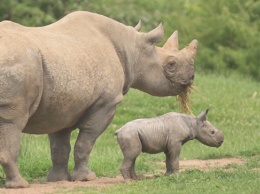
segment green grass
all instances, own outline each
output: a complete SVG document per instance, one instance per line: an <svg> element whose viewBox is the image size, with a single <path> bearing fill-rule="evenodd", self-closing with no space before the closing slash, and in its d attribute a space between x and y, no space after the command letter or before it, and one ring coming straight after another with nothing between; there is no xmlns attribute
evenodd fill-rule
<svg viewBox="0 0 260 194"><path fill-rule="evenodd" d="M247 193L256 193L260 188L259 171L253 171L254 168L260 168L260 83L238 75L230 75L228 76L198 73L195 80L196 90L191 96L191 102L194 116L209 107L210 111L208 115L208 120L219 129L223 131L225 138L224 145L217 149L205 146L195 140L189 142L183 146L181 154L181 159L202 159L232 157L241 157L246 159L247 163L242 166L230 166L236 170L232 172L225 172L223 168L213 172L203 172L196 170L185 172L175 176L165 177L160 174L158 178L152 179L147 179L131 183L120 184L102 188L92 187L81 187L74 189L72 193L133 193ZM99 176L113 177L119 174L119 168L123 157L113 132L132 119L158 116L167 112L174 111L178 112L180 109L175 97L167 97L163 98L153 97L136 90L131 90L125 97L124 101L118 105L116 116L108 128L100 137L97 141L94 147L90 158L89 167ZM51 166L49 143L46 135L39 136L33 135L24 135L20 152L19 167L22 175L28 180L39 179L43 180ZM164 161L164 154L151 155L147 154L141 154L137 160L136 169L138 173L154 173L158 166L155 162ZM71 142L74 143L78 132L73 132ZM71 154L69 165L71 171L73 168L73 159ZM0 176L5 177L1 169ZM3 187L4 178L0 183Z"/></svg>

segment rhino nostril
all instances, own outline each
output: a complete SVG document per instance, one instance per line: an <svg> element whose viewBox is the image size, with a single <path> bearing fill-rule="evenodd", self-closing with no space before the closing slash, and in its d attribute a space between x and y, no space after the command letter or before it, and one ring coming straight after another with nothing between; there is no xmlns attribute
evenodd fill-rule
<svg viewBox="0 0 260 194"><path fill-rule="evenodd" d="M190 79L190 83L191 85L194 81L194 75L192 75Z"/></svg>

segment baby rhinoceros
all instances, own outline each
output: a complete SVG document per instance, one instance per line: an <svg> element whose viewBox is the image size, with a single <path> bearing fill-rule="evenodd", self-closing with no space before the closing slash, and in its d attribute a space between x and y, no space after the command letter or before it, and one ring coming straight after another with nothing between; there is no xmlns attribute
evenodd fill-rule
<svg viewBox="0 0 260 194"><path fill-rule="evenodd" d="M166 156L166 171L165 175L167 175L178 172L179 168L179 157L182 145L190 140L196 139L207 146L218 147L223 143L224 138L223 133L215 128L210 122L205 119L208 112L208 109L201 112L197 117L195 116L171 112L161 116L147 119L139 119L129 122L116 131L117 139L124 157L120 170L125 180L126 179L138 179L134 169L136 157L142 152L153 154L164 152Z"/></svg>

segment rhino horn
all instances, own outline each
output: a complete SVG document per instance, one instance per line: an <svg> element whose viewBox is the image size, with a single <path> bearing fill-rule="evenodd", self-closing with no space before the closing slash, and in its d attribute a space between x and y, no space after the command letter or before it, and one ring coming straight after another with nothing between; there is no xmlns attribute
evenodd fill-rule
<svg viewBox="0 0 260 194"><path fill-rule="evenodd" d="M188 46L188 49L190 53L192 59L194 60L195 59L198 47L198 42L195 38Z"/></svg>
<svg viewBox="0 0 260 194"><path fill-rule="evenodd" d="M135 27L134 27L136 31L140 31L142 27L142 23L140 19L138 23Z"/></svg>
<svg viewBox="0 0 260 194"><path fill-rule="evenodd" d="M198 42L195 38L192 42L191 40L191 43L183 49L181 50L182 54L185 54L183 55L188 56L188 58L193 60L194 61L195 59L198 47Z"/></svg>
<svg viewBox="0 0 260 194"><path fill-rule="evenodd" d="M176 30L168 39L164 45L163 48L169 50L174 51L178 50L179 45L178 40L178 31Z"/></svg>
<svg viewBox="0 0 260 194"><path fill-rule="evenodd" d="M160 23L157 27L146 34L145 37L147 41L148 42L154 44L152 43L157 43L161 42L162 39L164 35L164 29L162 23Z"/></svg>

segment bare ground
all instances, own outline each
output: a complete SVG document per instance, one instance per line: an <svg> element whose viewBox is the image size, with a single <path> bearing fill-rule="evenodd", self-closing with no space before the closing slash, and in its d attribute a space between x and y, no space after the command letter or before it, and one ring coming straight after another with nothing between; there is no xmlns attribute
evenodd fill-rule
<svg viewBox="0 0 260 194"><path fill-rule="evenodd" d="M89 187L94 186L103 187L115 184L123 183L125 182L122 176L118 176L113 178L103 177L97 178L96 180L85 182L70 182L64 181L53 183L43 183L41 184L36 181L30 185L30 188L20 189L10 189L0 188L0 194L42 194L55 193L62 189L63 190L69 191L75 188L80 187ZM208 171L227 166L227 165L232 164L242 165L246 162L242 159L236 158L223 158L221 159L199 160L184 160L180 161L180 172L184 171L188 169L198 169L204 171ZM165 170L160 169L159 172L164 172ZM143 175L149 177L154 176L152 175ZM233 170L231 169L233 168L229 169L227 170ZM160 164L164 165L164 163Z"/></svg>

